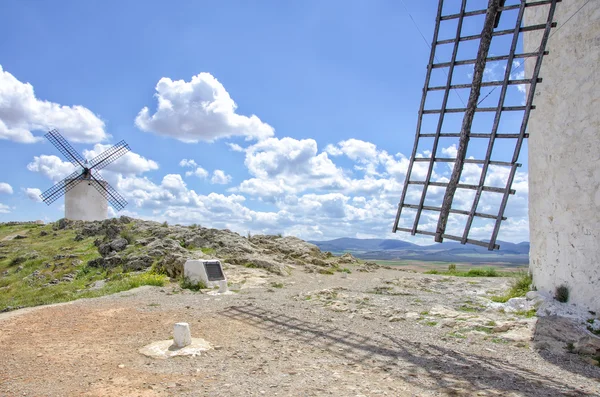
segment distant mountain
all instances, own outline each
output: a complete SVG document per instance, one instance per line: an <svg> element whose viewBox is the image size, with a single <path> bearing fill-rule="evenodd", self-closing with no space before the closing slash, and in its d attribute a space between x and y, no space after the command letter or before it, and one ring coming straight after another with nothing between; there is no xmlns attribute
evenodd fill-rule
<svg viewBox="0 0 600 397"><path fill-rule="evenodd" d="M463 245L457 242L446 242L432 245L422 246L396 239L373 239L339 238L334 240L324 241L310 241L324 251L330 251L334 253L350 252L356 257L364 259L397 260L437 261L450 262L483 263L496 263L527 264L529 260L529 252L530 246L529 242L513 243L501 241L496 242L501 246L499 251L490 251L483 247L471 245Z"/></svg>

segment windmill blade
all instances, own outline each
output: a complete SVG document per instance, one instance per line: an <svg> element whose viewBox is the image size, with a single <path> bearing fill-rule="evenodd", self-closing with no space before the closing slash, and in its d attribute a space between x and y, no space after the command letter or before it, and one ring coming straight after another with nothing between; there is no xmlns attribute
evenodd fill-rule
<svg viewBox="0 0 600 397"><path fill-rule="evenodd" d="M78 184L84 179L83 174L79 171L75 171L61 181L57 183L52 187L46 191L40 196L43 202L49 205L55 201L67 192Z"/></svg>
<svg viewBox="0 0 600 397"><path fill-rule="evenodd" d="M84 168L85 161L81 155L64 139L56 129L54 129L50 131L44 136L63 154L63 156L67 159L73 164L77 166L78 165Z"/></svg>
<svg viewBox="0 0 600 397"><path fill-rule="evenodd" d="M554 11L559 0L529 2L522 0L519 4L505 5L505 0L490 0L487 9L467 11L467 0L461 0L460 13L443 15L444 2L456 4L455 0L439 0L436 23L418 117L415 139L392 232L399 231L434 237L435 242L442 242L444 239L487 247L491 250L500 248L496 241L509 197L516 193L512 186L517 169L520 165L518 161L523 142L529 136L526 131L530 112L535 108L533 101L543 58L547 53L545 49L551 28L557 26L553 21ZM520 34L538 30L539 47L533 52L517 53ZM550 6L543 8L547 23L523 26L525 7ZM464 36L462 32L463 21L484 13L485 19L481 34ZM507 93L509 86L517 84L528 85L526 99L522 106L513 106ZM496 77L491 81L483 81L486 62L506 61L504 77ZM473 65L470 84L453 84L454 66ZM486 185L491 167L506 167L506 181L503 187ZM475 184L460 183L465 164L477 164L480 171L479 183ZM512 159L508 161L498 161L494 145L499 138L507 141L512 148ZM471 40L479 40L479 47L476 59L461 56L458 45ZM500 122L503 116L508 116L509 112L518 112L510 118L521 120L518 134L503 130ZM480 201L484 192L501 194L499 207L483 210ZM439 40L441 21L457 20L455 37ZM485 155L478 158L467 158L469 141L480 141L474 145L488 146ZM534 66L530 77L518 80L512 77L527 58ZM489 130L484 133L471 131L476 111L489 123ZM434 167L440 163L453 164L451 175L442 182L434 172ZM452 45L450 61L439 62L436 57L436 48L447 44ZM507 36L505 49L498 47L492 56L488 55L492 37ZM496 107L482 107L478 106L497 88L499 88ZM491 230L483 241L469 237L475 221L479 230ZM454 144L456 155L451 158L439 156L440 146ZM443 69L447 78L446 85L441 85L432 77L434 69ZM504 14L507 24L513 23L511 29L497 30L502 13L511 9L518 12ZM454 90L464 107L458 108L449 101L450 93ZM428 94L433 91L442 91L441 105L437 99L427 102ZM462 122L460 126L450 117L445 117L450 113L463 113ZM469 98L465 104L457 89L469 89ZM461 208L464 204L454 203L455 194L462 196L469 208ZM481 87L492 87L487 94L480 100ZM432 230L430 221L437 217L437 226ZM435 193L443 187L443 199ZM426 151L432 153L425 157L418 154ZM475 195L469 195L467 190L475 190ZM460 133L456 133L456 127L460 127Z"/></svg>
<svg viewBox="0 0 600 397"><path fill-rule="evenodd" d="M99 155L93 159L89 163L89 168L99 170L104 168L125 154L130 151L130 149L126 142L123 140Z"/></svg>
<svg viewBox="0 0 600 397"><path fill-rule="evenodd" d="M106 198L111 205L118 211L122 210L127 204L127 201L105 180L102 177L95 169L90 172L91 182L98 191L99 191L102 196Z"/></svg>

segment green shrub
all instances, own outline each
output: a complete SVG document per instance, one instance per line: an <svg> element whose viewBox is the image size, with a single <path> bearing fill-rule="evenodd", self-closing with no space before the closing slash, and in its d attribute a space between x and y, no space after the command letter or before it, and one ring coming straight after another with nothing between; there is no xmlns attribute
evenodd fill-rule
<svg viewBox="0 0 600 397"><path fill-rule="evenodd" d="M206 289L207 287L205 283L201 280L200 280L196 282L191 281L189 278L184 276L185 277L182 277L179 284L182 289L188 289L194 291L198 291L202 289Z"/></svg>
<svg viewBox="0 0 600 397"><path fill-rule="evenodd" d="M560 302L564 303L568 302L569 298L569 289L567 285L563 284L557 287L556 288L555 295L555 299Z"/></svg>
<svg viewBox="0 0 600 397"><path fill-rule="evenodd" d="M249 268L257 268L259 267L255 264L251 262L249 262L244 264L244 267Z"/></svg>
<svg viewBox="0 0 600 397"><path fill-rule="evenodd" d="M272 282L271 285L271 287L276 288L283 288L284 286L284 284L279 282Z"/></svg>
<svg viewBox="0 0 600 397"><path fill-rule="evenodd" d="M448 272L456 272L457 268L456 269L456 264L450 264L448 267Z"/></svg>
<svg viewBox="0 0 600 397"><path fill-rule="evenodd" d="M162 225L164 227L168 227L169 226L167 221L164 221Z"/></svg>
<svg viewBox="0 0 600 397"><path fill-rule="evenodd" d="M503 295L499 296L495 296L491 298L492 301L497 302L503 303L507 301L512 298L525 296L527 292L529 292L532 281L532 275L528 272L520 272L517 278L513 282L509 290Z"/></svg>
<svg viewBox="0 0 600 397"><path fill-rule="evenodd" d="M211 255L215 253L215 249L213 248L208 247L204 247L200 249L204 254Z"/></svg>

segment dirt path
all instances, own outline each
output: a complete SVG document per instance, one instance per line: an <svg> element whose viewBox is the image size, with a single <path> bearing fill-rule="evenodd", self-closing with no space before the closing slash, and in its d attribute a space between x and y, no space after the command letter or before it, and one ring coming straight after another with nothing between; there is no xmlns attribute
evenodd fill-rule
<svg viewBox="0 0 600 397"><path fill-rule="evenodd" d="M600 368L591 366L574 355L552 355L534 350L526 335L535 324L533 320L482 309L480 304L486 292L503 289L507 279L459 279L380 269L374 273L354 273L345 278L340 275L312 275L296 272L292 277L275 279L284 283L283 288L270 288L271 277L261 286L244 289L238 294L214 296L169 288L146 287L112 296L0 316L0 396L307 396L331 395L336 396L472 396L600 396ZM189 321L193 336L207 339L216 348L199 357L156 360L140 355L137 349L149 343L170 338L174 322Z"/></svg>

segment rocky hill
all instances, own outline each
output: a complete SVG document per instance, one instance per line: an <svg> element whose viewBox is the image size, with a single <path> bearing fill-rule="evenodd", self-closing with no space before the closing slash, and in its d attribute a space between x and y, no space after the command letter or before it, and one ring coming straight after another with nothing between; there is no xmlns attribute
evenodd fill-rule
<svg viewBox="0 0 600 397"><path fill-rule="evenodd" d="M189 259L218 258L227 266L244 266L250 268L262 268L276 275L287 275L291 268L300 268L306 272L331 274L342 270L345 264L357 262L351 255L335 256L327 252L322 252L314 245L294 237L269 236L261 235L244 237L232 231L212 229L199 226L184 226L138 220L124 217L94 222L70 221L65 219L46 225L35 223L13 223L0 225L0 311L41 304L69 300L115 292L145 284L160 285L181 278L184 262Z"/></svg>

